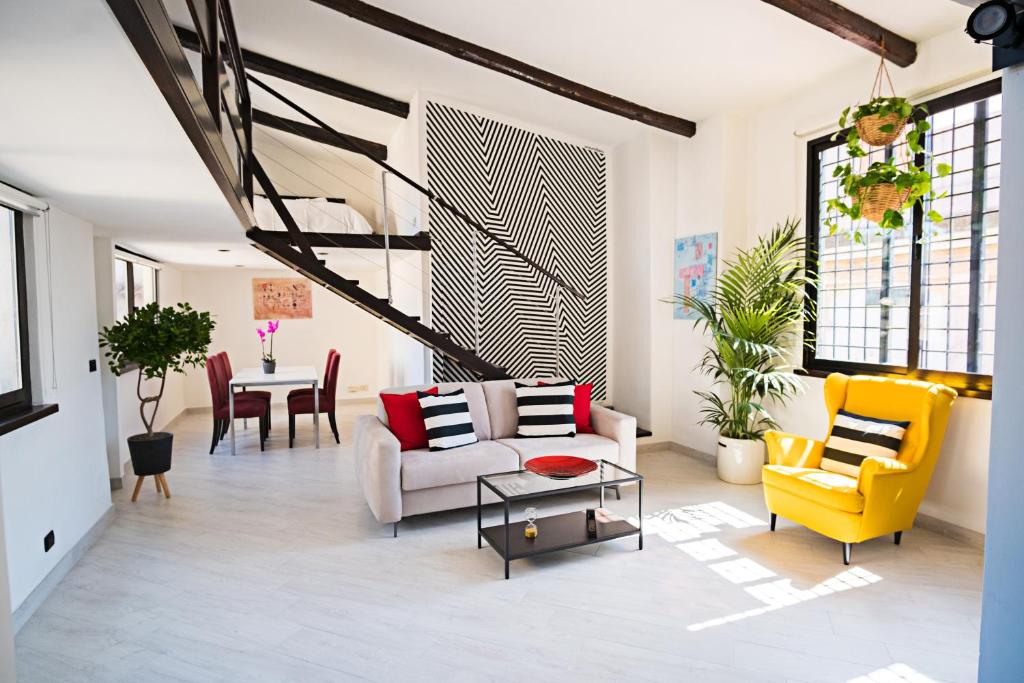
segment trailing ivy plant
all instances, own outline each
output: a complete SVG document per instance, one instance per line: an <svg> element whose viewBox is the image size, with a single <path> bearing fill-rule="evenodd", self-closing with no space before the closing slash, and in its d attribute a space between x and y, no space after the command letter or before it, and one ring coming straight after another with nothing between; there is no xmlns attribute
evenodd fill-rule
<svg viewBox="0 0 1024 683"><path fill-rule="evenodd" d="M889 183L908 195L900 208L887 210L878 224L881 229L898 229L904 226L903 211L917 205L943 198L947 193L936 194L932 188L932 175L927 169L928 160L919 166L915 161L928 153L923 145L930 126L927 120L927 109L923 106L914 107L904 97L877 97L865 104L844 109L839 119L839 128L845 129L845 145L849 160L834 169L832 177L840 180L841 196L827 200L828 214L824 223L834 235L838 228L838 218L843 215L854 221L862 217L861 190ZM872 163L863 171L857 171L857 160L868 156L856 126L856 121L874 115L882 117L894 115L901 121L908 121L905 138L907 151L906 159L890 158ZM949 164L941 163L935 167L935 173L940 177L948 176L951 170ZM926 215L932 223L940 223L944 218L932 208ZM887 123L879 127L882 132L893 133L897 123ZM858 243L863 239L856 229L851 237ZM844 135L842 131L833 136L833 141Z"/></svg>
<svg viewBox="0 0 1024 683"><path fill-rule="evenodd" d="M207 351L211 343L211 333L216 325L209 313L196 311L187 303L180 303L173 307L161 307L155 302L130 312L127 317L113 325L103 329L100 335L100 347L108 349L105 354L112 374L119 376L133 364L138 367L137 395L140 401L139 412L148 436L152 436L156 412L163 394L167 372L185 373L187 367L204 366ZM154 396L142 396L142 378L160 380L159 392ZM148 403L153 405L148 419L144 410Z"/></svg>

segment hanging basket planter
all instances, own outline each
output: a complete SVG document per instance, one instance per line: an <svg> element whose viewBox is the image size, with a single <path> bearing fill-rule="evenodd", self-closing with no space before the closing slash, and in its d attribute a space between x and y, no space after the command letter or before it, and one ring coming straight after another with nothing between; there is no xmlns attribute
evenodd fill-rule
<svg viewBox="0 0 1024 683"><path fill-rule="evenodd" d="M911 192L910 188L902 189L892 183L881 183L861 188L857 191L857 200L861 208L861 216L875 223L882 223L886 213L889 209L900 213Z"/></svg>
<svg viewBox="0 0 1024 683"><path fill-rule="evenodd" d="M947 176L951 169L947 163L933 164L924 143L930 126L924 106L915 107L905 98L897 97L886 67L883 44L881 48L882 55L868 103L846 108L840 116L839 127L845 130L833 136L834 141L844 134L846 158L833 169L832 177L839 180L839 196L827 200L828 214L823 223L833 235L843 220L851 238L859 244L862 240L860 219L865 219L884 230L902 228L904 224L903 208L918 205L932 223L940 223L944 219L932 206L932 201L944 197L932 190L932 178ZM862 143L875 147L886 147L883 159L870 161L869 152ZM883 82L888 84L891 95L883 96Z"/></svg>
<svg viewBox="0 0 1024 683"><path fill-rule="evenodd" d="M899 138L905 128L908 118L897 113L890 113L886 114L871 114L855 119L854 124L861 140L872 146L883 147L891 144ZM869 105L874 103L878 100L872 100Z"/></svg>

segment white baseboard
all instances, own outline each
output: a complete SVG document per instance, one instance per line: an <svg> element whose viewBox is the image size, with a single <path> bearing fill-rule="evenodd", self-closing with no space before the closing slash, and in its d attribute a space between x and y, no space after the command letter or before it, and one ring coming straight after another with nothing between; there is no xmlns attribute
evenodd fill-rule
<svg viewBox="0 0 1024 683"><path fill-rule="evenodd" d="M12 614L12 623L15 634L21 629L77 563L86 552L103 534L113 522L116 516L116 509L112 503L99 519L64 556L33 590Z"/></svg>
<svg viewBox="0 0 1024 683"><path fill-rule="evenodd" d="M952 523L927 514L918 513L913 526L937 533L982 551L985 545L985 534Z"/></svg>

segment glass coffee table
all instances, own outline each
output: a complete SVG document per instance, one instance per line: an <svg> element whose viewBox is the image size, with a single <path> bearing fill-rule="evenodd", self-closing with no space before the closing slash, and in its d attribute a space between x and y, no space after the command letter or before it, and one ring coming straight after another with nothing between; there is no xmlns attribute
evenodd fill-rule
<svg viewBox="0 0 1024 683"><path fill-rule="evenodd" d="M504 560L505 579L509 579L509 569L511 560L555 552L630 536L638 536L638 549L643 550L642 519L643 476L603 460L597 460L597 470L569 479L552 479L527 470L477 476L477 523L478 549L485 539ZM634 482L638 484L637 524L618 518L609 518L596 522L596 534L588 533L586 510L582 510L537 518L536 522L539 532L534 539L526 539L524 532L527 522L509 522L512 504L580 491L598 491L599 507L604 508L605 489ZM496 494L504 506L504 524L483 528L482 493L484 487Z"/></svg>

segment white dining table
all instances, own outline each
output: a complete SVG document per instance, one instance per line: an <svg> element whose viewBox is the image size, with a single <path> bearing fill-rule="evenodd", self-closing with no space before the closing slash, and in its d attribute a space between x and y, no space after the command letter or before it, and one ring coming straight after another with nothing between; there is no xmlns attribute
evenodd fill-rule
<svg viewBox="0 0 1024 683"><path fill-rule="evenodd" d="M319 379L316 369L312 366L291 366L277 368L275 373L268 374L263 372L261 368L244 368L237 372L229 382L229 416L231 443L231 454L235 455L234 399L236 387L278 386L285 385L308 385L312 387L314 400L314 425L315 447L319 448L320 444L319 431Z"/></svg>

